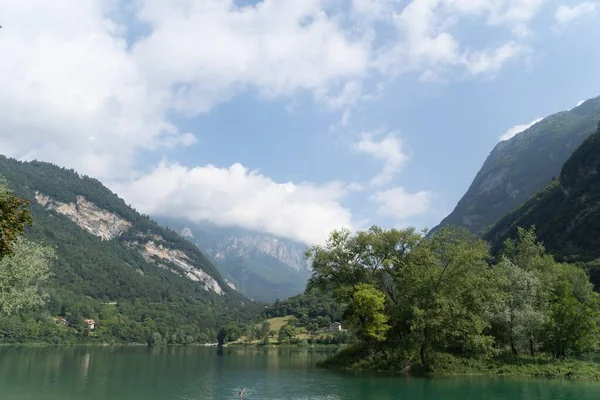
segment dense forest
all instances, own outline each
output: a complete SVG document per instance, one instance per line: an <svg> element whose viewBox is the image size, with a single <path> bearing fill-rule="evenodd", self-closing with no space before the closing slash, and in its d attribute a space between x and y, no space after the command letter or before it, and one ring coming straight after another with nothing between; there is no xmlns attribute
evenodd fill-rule
<svg viewBox="0 0 600 400"><path fill-rule="evenodd" d="M431 230L430 234L435 233L439 227L450 225L464 226L472 232L481 235L488 231L496 222L517 207L525 202L538 191L548 184L552 178L558 176L563 165L568 158L595 129L600 118L600 96L586 101L577 107L548 116L524 131L507 140L499 142L489 155L467 191L450 214L438 226Z"/></svg>
<svg viewBox="0 0 600 400"><path fill-rule="evenodd" d="M535 226L538 237L550 252L558 258L570 261L588 262L600 258L600 174L600 123L598 131L586 139L564 164L558 178L554 179L543 189L521 206L500 220L484 237L491 242L494 248L498 248L507 237L515 238L518 227L526 227Z"/></svg>
<svg viewBox="0 0 600 400"><path fill-rule="evenodd" d="M259 314L260 306L249 301L223 283L218 272L194 245L186 241L174 232L160 227L147 216L140 215L97 181L46 163L23 163L0 156L0 173L6 177L5 187L10 187L15 196L25 201L33 223L24 228L24 239L53 250L54 256L49 265L50 275L46 285L46 300L43 306L23 309L19 314L0 315L0 342L9 343L37 342L58 343L96 342L103 343L195 343L216 342L218 329L229 321L244 323ZM36 190L63 202L74 202L80 194L99 207L117 214L132 223L132 228L120 237L112 240L102 240L82 229L62 214L45 209L33 201ZM218 295L207 290L196 282L160 267L158 263L145 259L139 251L126 245L127 241L136 239L139 233L159 236L164 246L183 251L196 267L214 277L225 291L225 295ZM95 320L95 329L90 331L84 319Z"/></svg>
<svg viewBox="0 0 600 400"><path fill-rule="evenodd" d="M555 359L565 359L596 351L600 338L600 301L584 270L574 265L556 262L537 241L534 231L520 229L515 240L507 239L497 256L492 257L488 244L463 228L445 227L427 239L413 228L402 230L374 228L354 234L344 230L333 232L325 246L314 246L312 252L314 273L308 286L331 294L343 310L344 319L354 333L357 343L328 360L325 365L340 367L435 372L472 360L509 363L527 357L533 360L542 359L548 355Z"/></svg>

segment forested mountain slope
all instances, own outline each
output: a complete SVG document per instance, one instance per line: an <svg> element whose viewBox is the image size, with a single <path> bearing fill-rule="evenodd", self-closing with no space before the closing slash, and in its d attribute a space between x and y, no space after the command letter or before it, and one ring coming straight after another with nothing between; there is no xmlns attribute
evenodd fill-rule
<svg viewBox="0 0 600 400"><path fill-rule="evenodd" d="M54 248L58 257L52 268L54 288L46 311L50 316L67 318L70 327L78 327L84 318L91 318L97 321L97 328L91 338L85 333L86 340L145 342L158 339L176 343L215 341L217 328L228 320L244 320L251 317L253 304L226 284L217 270L198 248L174 232L159 226L147 216L139 214L97 180L78 175L75 171L40 162L23 163L0 155L0 173L17 196L29 200L34 223L27 231L27 238ZM31 341L40 339L33 337L23 337L23 324L47 324L47 318L32 314L34 320L6 321L0 324L0 341ZM71 331L58 331L52 326L41 340L80 340L79 336Z"/></svg>
<svg viewBox="0 0 600 400"><path fill-rule="evenodd" d="M515 237L518 227L526 228L535 226L538 237L550 252L562 259L574 261L589 261L600 257L600 123L598 131L586 139L565 163L558 178L553 180L520 207L500 220L485 237L497 248L508 237Z"/></svg>
<svg viewBox="0 0 600 400"><path fill-rule="evenodd" d="M467 191L451 214L446 217L431 233L446 225L457 225L467 227L472 233L483 234L503 216L523 203L560 173L561 167L576 148L593 132L600 117L600 96L585 102L570 110L557 113L545 118L528 129L508 140L498 143L488 157Z"/></svg>

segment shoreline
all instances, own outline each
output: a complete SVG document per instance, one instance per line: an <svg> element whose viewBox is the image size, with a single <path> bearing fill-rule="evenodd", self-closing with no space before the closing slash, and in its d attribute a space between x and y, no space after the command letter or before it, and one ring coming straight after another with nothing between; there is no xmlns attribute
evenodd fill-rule
<svg viewBox="0 0 600 400"><path fill-rule="evenodd" d="M497 359L483 360L459 358L444 354L440 363L435 365L430 372L423 371L422 366L418 363L408 365L397 360L389 360L385 363L380 359L359 358L340 360L339 351L326 359L317 363L315 368L354 374L370 374L384 376L399 376L417 378L442 378L465 377L498 378L521 378L541 380L558 380L600 382L600 363L576 359L559 360L544 356L534 358L522 357L510 360ZM146 347L156 349L161 348L202 347L220 349L215 344L190 344L186 345L178 344L155 346L137 343L118 343L112 344L90 343L68 344L30 343L9 344L1 342L0 349L19 348L97 348L103 347L120 348ZM332 350L339 347L335 345L314 345L310 346L282 345L231 344L223 346L234 349L251 348L277 348L307 350Z"/></svg>
<svg viewBox="0 0 600 400"><path fill-rule="evenodd" d="M356 349L349 348L317 363L317 368L357 373L370 373L401 376L433 378L454 377L481 377L522 378L579 381L600 381L600 363L594 361L571 358L563 359L556 359L544 354L535 357L519 356L515 358L505 357L486 359L475 359L463 358L441 353L436 355L436 360L429 371L425 371L420 362L412 363L404 359L383 356L379 354L372 358L362 357L356 353Z"/></svg>
<svg viewBox="0 0 600 400"><path fill-rule="evenodd" d="M266 348L323 348L336 349L340 347L339 345L322 345L318 344L310 345L280 344L272 344L266 345L247 343L230 343L220 346L216 343L209 343L175 344L153 345L149 345L145 343L60 343L34 342L26 343L0 343L0 348L21 347L34 347L38 348L47 347L130 347L150 347L154 348L175 347L195 347L218 348L241 348L245 347Z"/></svg>

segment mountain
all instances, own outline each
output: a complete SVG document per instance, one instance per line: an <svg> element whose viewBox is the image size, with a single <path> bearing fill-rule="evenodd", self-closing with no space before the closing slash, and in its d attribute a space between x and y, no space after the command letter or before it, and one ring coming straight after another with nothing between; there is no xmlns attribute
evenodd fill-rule
<svg viewBox="0 0 600 400"><path fill-rule="evenodd" d="M268 234L235 227L220 227L206 221L194 224L188 221L162 218L159 221L177 231L184 237L198 246L211 260L227 281L230 286L251 299L262 301L270 301L287 298L303 292L307 281L310 275L310 265L304 256L307 246L298 242Z"/></svg>
<svg viewBox="0 0 600 400"><path fill-rule="evenodd" d="M538 237L549 251L563 260L576 261L588 261L600 258L600 122L597 132L586 139L583 143L569 158L563 166L560 175L521 206L503 218L484 237L491 242L494 248L498 248L506 238L516 236L517 227L527 228L535 226Z"/></svg>
<svg viewBox="0 0 600 400"><path fill-rule="evenodd" d="M0 156L0 173L17 196L29 200L34 223L26 234L29 239L55 248L58 258L52 267L54 285L47 311L53 316L79 321L83 316L97 321L96 339L111 342L143 342L160 338L175 343L216 341L216 330L225 322L252 318L254 304L228 286L216 268L198 248L175 232L161 227L147 216L141 215L96 180L48 163L36 162L22 162ZM22 322L15 320L9 323L0 323L0 339L22 341L2 328ZM52 326L54 340L62 340L73 332L58 332ZM23 324L47 323L36 317L35 322L27 321Z"/></svg>
<svg viewBox="0 0 600 400"><path fill-rule="evenodd" d="M463 225L475 234L483 234L503 216L523 203L544 186L554 177L559 175L562 166L576 148L593 132L600 117L600 96L587 101L570 110L557 113L545 118L528 129L508 140L498 143L487 158L468 190L458 203L456 207L431 233L446 225Z"/></svg>

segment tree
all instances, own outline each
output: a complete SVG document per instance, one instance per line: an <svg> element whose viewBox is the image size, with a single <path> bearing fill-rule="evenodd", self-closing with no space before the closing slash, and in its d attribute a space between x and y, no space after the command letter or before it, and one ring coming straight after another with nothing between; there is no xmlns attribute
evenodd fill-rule
<svg viewBox="0 0 600 400"><path fill-rule="evenodd" d="M396 287L388 284L390 276L400 273L406 265L410 263L413 254L412 250L423 240L423 236L412 228L401 230L392 229L387 231L373 225L368 231L361 231L352 236L349 230L333 231L324 246L314 246L307 252L307 256L312 260L313 273L307 289L318 288L324 291L332 290L334 298L339 302L346 302L350 300L355 286L362 283L370 283L378 287L388 295L392 301L396 301Z"/></svg>
<svg viewBox="0 0 600 400"><path fill-rule="evenodd" d="M577 266L565 264L557 264L555 274L555 280L550 307L550 317L546 329L546 344L555 357L561 358L597 350L600 332L600 306L598 294L593 291L593 286L589 281L584 271Z"/></svg>
<svg viewBox="0 0 600 400"><path fill-rule="evenodd" d="M369 284L359 284L352 295L352 299L347 312L347 318L350 323L357 331L359 338L366 342L369 349L372 355L374 343L385 340L385 334L389 328L387 315L384 313L385 307L385 294Z"/></svg>
<svg viewBox="0 0 600 400"><path fill-rule="evenodd" d="M313 322L314 323L309 323L306 328L309 334L313 335L319 330L319 326L318 324Z"/></svg>
<svg viewBox="0 0 600 400"><path fill-rule="evenodd" d="M546 253L544 246L536 240L535 226L533 226L526 230L520 227L517 230L517 235L516 239L509 239L505 240L503 247L500 253L500 258L505 257L521 269L529 271L548 271L554 264L554 260L552 256Z"/></svg>
<svg viewBox="0 0 600 400"><path fill-rule="evenodd" d="M354 239L348 229L332 231L324 247L316 245L306 252L307 258L312 259L312 266L313 272L307 288L308 291L314 287L324 291L332 290L334 298L340 302L346 302L349 298L349 291L355 285L367 281L364 270L360 263L359 255L355 253Z"/></svg>
<svg viewBox="0 0 600 400"><path fill-rule="evenodd" d="M5 179L0 176L0 311L0 315L10 315L18 312L26 308L32 308L43 304L47 296L43 287L49 277L49 262L54 257L51 249L29 242L21 237L25 231L25 227L32 222L28 207L28 202L17 197L7 188Z"/></svg>
<svg viewBox="0 0 600 400"><path fill-rule="evenodd" d="M255 326L254 326L251 324L247 326L245 330L245 341L248 343L252 342L256 337L256 331Z"/></svg>
<svg viewBox="0 0 600 400"><path fill-rule="evenodd" d="M259 330L258 331L257 336L262 338L263 337L267 336L268 337L270 329L270 325L268 321L264 321L260 326Z"/></svg>
<svg viewBox="0 0 600 400"><path fill-rule="evenodd" d="M32 221L28 206L30 202L20 199L16 196L7 188L6 181L3 177L0 177L0 259L13 253L13 244L25 231L26 226L31 225Z"/></svg>
<svg viewBox="0 0 600 400"><path fill-rule="evenodd" d="M242 335L242 330L237 324L229 323L221 327L217 335L218 345L221 346L226 343L232 342L238 340Z"/></svg>
<svg viewBox="0 0 600 400"><path fill-rule="evenodd" d="M288 342L296 336L296 331L294 327L288 324L285 324L280 328L278 336L278 340L281 344L282 343Z"/></svg>
<svg viewBox="0 0 600 400"><path fill-rule="evenodd" d="M358 338L366 343L383 338L383 331L390 329L388 337L398 345L415 347L425 368L429 368L431 363L431 353L438 350L459 352L463 354L476 354L489 353L494 339L484 332L489 325L489 309L496 299L497 292L492 283L487 261L489 256L488 244L463 229L445 227L428 240L412 228L401 230L385 230L372 226L368 231L361 231L352 236L349 231L334 231L324 247L314 246L308 254L312 257L313 273L309 285L333 293L334 298L345 307L345 315L355 324ZM368 314L377 316L374 325L368 326Z"/></svg>
<svg viewBox="0 0 600 400"><path fill-rule="evenodd" d="M511 351L514 356L518 355L519 348L528 347L531 357L535 355L536 342L543 329L547 317L542 284L535 271L521 269L505 257L502 257L500 263L494 267L495 277L500 287L501 295L492 319L497 330L497 335L502 343L507 343L510 347Z"/></svg>
<svg viewBox="0 0 600 400"><path fill-rule="evenodd" d="M160 346L165 344L165 341L163 337L160 333L155 331L150 335L148 337L147 342L148 346Z"/></svg>
<svg viewBox="0 0 600 400"><path fill-rule="evenodd" d="M493 339L484 332L489 325L487 315L492 304L497 301L497 291L493 284L487 262L489 255L488 245L462 228L444 227L429 240L418 245L414 261L403 271L403 283L404 299L401 303L406 307L412 335L418 344L420 360L426 369L431 368L431 353L437 350L454 351L463 354L487 354L493 345Z"/></svg>
<svg viewBox="0 0 600 400"><path fill-rule="evenodd" d="M50 248L29 242L24 239L18 239L12 246L11 253L0 260L0 315L12 315L24 309L42 305L47 297L44 287L49 278L49 263L55 256Z"/></svg>

